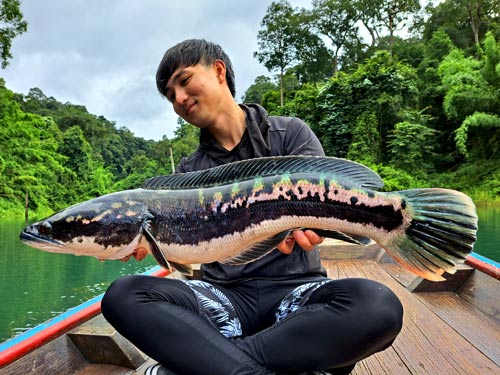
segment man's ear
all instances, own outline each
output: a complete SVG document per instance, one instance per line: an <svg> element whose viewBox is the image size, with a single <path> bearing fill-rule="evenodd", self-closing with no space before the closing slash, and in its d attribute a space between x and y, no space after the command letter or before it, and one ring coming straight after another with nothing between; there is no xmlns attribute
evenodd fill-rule
<svg viewBox="0 0 500 375"><path fill-rule="evenodd" d="M226 66L224 62L222 60L218 59L212 64L216 73L217 79L219 80L219 84L220 83L226 82Z"/></svg>

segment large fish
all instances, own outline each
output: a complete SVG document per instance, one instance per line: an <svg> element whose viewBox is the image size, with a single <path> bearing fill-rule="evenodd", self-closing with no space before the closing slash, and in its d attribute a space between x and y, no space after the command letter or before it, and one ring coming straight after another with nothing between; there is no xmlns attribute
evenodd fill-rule
<svg viewBox="0 0 500 375"><path fill-rule="evenodd" d="M457 191L444 189L417 189L394 192L378 192L384 184L377 174L363 165L348 160L328 157L288 156L253 159L237 162L202 171L156 177L146 181L140 189L122 191L102 196L70 207L46 219L25 228L20 237L28 245L47 251L93 256L100 259L120 259L129 256L139 248L146 249L163 267L172 267L189 274L191 264L219 261L225 264L243 264L256 260L274 249L295 228L318 229L322 235L356 243L365 238L370 238L384 248L394 259L413 272L427 279L439 281L445 271L452 273L472 250L477 230L477 218L474 205L469 197Z"/></svg>

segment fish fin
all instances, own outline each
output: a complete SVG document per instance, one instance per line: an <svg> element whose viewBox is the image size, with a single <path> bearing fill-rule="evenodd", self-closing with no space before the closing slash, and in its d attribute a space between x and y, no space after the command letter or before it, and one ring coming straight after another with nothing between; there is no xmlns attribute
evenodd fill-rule
<svg viewBox="0 0 500 375"><path fill-rule="evenodd" d="M172 266L178 271L183 274L187 276L193 276L193 270L191 264L182 264L174 262L169 262L164 256L158 243L154 237L151 232L150 220L148 219L143 222L143 234L151 245L152 253L156 261L163 267L167 269L171 272L173 272Z"/></svg>
<svg viewBox="0 0 500 375"><path fill-rule="evenodd" d="M406 209L411 216L411 220L404 232L392 238L385 244L381 244L393 258L404 266L425 279L436 281L445 280L442 276L445 272L454 273L458 264L463 263L467 255L472 252L476 237L478 220L474 204L468 196L458 191L445 189L413 189L390 194L401 194L406 205Z"/></svg>
<svg viewBox="0 0 500 375"><path fill-rule="evenodd" d="M263 241L257 243L235 256L220 261L220 263L228 265L240 265L249 263L254 261L266 255L273 250L289 235L290 231L289 230L280 233Z"/></svg>
<svg viewBox="0 0 500 375"><path fill-rule="evenodd" d="M184 275L189 276L193 276L193 269L191 265L189 264L182 264L170 261L170 265L172 266L178 271Z"/></svg>
<svg viewBox="0 0 500 375"><path fill-rule="evenodd" d="M340 179L347 180L352 184L364 188L376 190L383 187L383 182L379 175L364 165L341 158L316 156L279 156L277 157L267 157L250 159L226 164L205 170L153 177L143 183L142 188L155 190L168 189L173 190L184 189L205 188L261 177L277 175L287 173L323 173L334 174Z"/></svg>
<svg viewBox="0 0 500 375"><path fill-rule="evenodd" d="M171 272L173 272L172 268L170 264L163 254L160 247L155 238L151 233L150 220L146 219L143 223L142 227L143 231L143 234L151 245L152 254L156 261L163 267L167 269Z"/></svg>
<svg viewBox="0 0 500 375"><path fill-rule="evenodd" d="M323 237L329 238L359 245L365 245L371 242L371 239L366 237L357 235L344 233L339 231L332 230L314 229L310 229L320 236ZM308 228L304 229L307 230Z"/></svg>

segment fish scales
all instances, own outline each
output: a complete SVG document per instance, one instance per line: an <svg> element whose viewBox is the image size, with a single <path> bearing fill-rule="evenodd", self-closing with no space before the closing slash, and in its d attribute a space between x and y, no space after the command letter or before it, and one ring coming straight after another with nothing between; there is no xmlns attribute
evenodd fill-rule
<svg viewBox="0 0 500 375"><path fill-rule="evenodd" d="M395 208L393 203L379 204L373 192L369 195L362 192L348 191L342 192L338 184L330 180L318 179L311 175L304 174L285 180L280 177L269 177L262 180L256 190L254 181L245 181L238 184L238 193L234 194L234 184L223 187L217 187L188 192L183 192L179 202L197 202L196 196L203 194L204 205L194 206L184 209L158 212L154 215L159 229L158 240L168 245L178 244L196 245L201 242L231 234L244 232L250 226L258 225L264 221L279 220L284 217L311 217L344 220L352 224L371 225L389 232L403 224L401 209ZM287 224L295 226L292 221ZM347 195L347 200L341 198Z"/></svg>
<svg viewBox="0 0 500 375"><path fill-rule="evenodd" d="M204 263L219 261L228 264L241 264L256 260L274 249L295 228L314 229L338 239L359 243L358 238L371 238L408 269L429 280L441 280L444 272L454 272L456 266L471 252L476 238L477 222L475 207L470 198L460 192L444 189L417 189L388 193L376 191L384 184L376 173L357 163L338 158L294 156L255 159L228 164L208 170L176 175L154 177L146 181L142 188L109 194L71 207L25 229L21 234L21 239L30 245L43 250L95 256L102 259L117 259L129 256L142 248L154 255L158 262L167 268L172 265L184 272L189 272L188 263Z"/></svg>

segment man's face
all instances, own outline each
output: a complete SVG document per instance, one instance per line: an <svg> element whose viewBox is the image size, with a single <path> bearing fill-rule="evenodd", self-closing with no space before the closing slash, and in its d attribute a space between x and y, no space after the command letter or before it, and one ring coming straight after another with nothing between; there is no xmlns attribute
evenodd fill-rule
<svg viewBox="0 0 500 375"><path fill-rule="evenodd" d="M178 68L172 75L167 83L167 98L172 104L175 112L186 121L198 127L203 128L212 124L218 112L223 87L220 78L220 74L225 74L225 70L221 72L220 61L216 61L214 64L206 66L200 63L193 66Z"/></svg>

